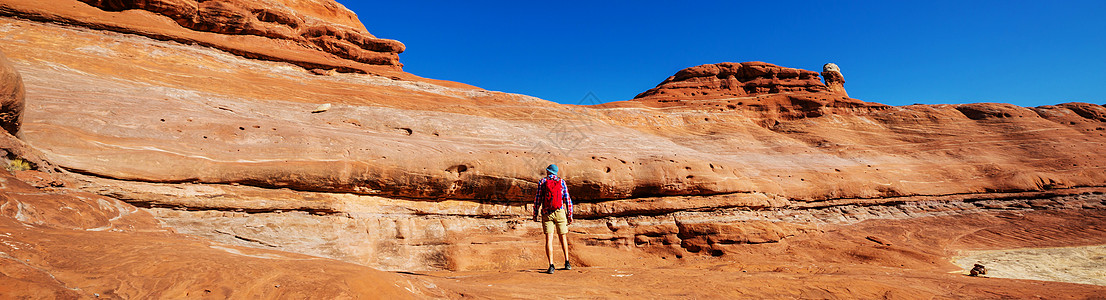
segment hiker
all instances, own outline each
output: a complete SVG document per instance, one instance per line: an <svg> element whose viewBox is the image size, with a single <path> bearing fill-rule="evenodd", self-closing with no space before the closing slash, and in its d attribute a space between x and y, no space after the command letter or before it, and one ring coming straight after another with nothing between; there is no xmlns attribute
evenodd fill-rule
<svg viewBox="0 0 1106 300"><path fill-rule="evenodd" d="M547 273L552 274L555 270L553 258L554 228L558 233L565 260L564 270L571 270L572 268L568 258L567 225L573 222L573 207L565 181L557 176L558 168L554 163L546 167L546 176L539 181L534 206L534 220L541 222L546 238L546 252L549 264Z"/></svg>

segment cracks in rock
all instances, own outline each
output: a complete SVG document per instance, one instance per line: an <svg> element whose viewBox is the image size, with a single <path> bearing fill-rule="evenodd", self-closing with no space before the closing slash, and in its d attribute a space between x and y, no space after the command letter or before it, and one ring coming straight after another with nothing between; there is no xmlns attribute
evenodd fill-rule
<svg viewBox="0 0 1106 300"><path fill-rule="evenodd" d="M268 208L257 209L249 208L221 207L202 207L179 205L172 205L160 204L150 201L126 198L115 195L105 195L128 203L137 207L146 209L161 208L188 211L214 211L237 212L249 214L279 213L290 212L303 212L315 215L324 216L340 216L349 218L350 216L348 212L341 211L330 208L282 208L284 209Z"/></svg>
<svg viewBox="0 0 1106 300"><path fill-rule="evenodd" d="M684 202L691 200L711 200L719 204L706 204L696 207L681 206L653 208L635 209L619 209L593 214L578 214L577 218L582 220L636 216L660 216L683 212L700 213L735 211L775 211L786 210L797 211L855 207L896 207L918 202L937 201L944 203L959 202L982 207L976 202L1043 199L1082 194L1102 194L1102 191L1078 191L1084 189L1102 188L1106 186L1075 186L1068 188L1039 191L988 191L980 193L954 193L934 195L905 195L865 198L785 199L777 195L751 191L690 195L645 196L595 201L579 201L578 205L599 205L620 201L680 199ZM239 212L252 214L261 213L302 212L317 215L334 215L350 217L349 213L332 208L293 207L279 208L259 208L204 206L190 206L186 204L167 204L149 200L137 199L101 190L96 193L118 199L142 208L166 208L190 211L218 211ZM385 195L364 195L389 199L426 202L467 201L487 205L526 206L527 202L498 201L483 199L455 199L438 197L420 198ZM488 219L508 219L520 217L509 213L490 214L437 213L420 210L411 210L411 214L423 216L461 217ZM113 178L81 170L65 168L70 172L97 178L142 183L160 183L169 184L181 182L156 182ZM742 196L765 197L768 202L749 203L718 201L727 196ZM242 185L256 188L273 190L284 189L301 192L325 194L347 194L343 192L309 190L248 185ZM449 170L459 175L471 170L468 165L453 165ZM236 185L220 183L203 183L207 185ZM771 199L779 200L780 204L773 204Z"/></svg>
<svg viewBox="0 0 1106 300"><path fill-rule="evenodd" d="M1072 195L1073 194L1063 194L1062 191L1068 191L1086 188L1106 188L1106 186L1097 186L1090 185L1086 186L1074 186L1063 188L1056 188L1040 190L990 190L983 192L971 192L939 194L925 195L921 194L874 197L850 197L815 199L805 199L789 198L788 200L793 203L826 203L836 201L863 200L894 199L916 198L923 197L932 197L936 198L943 197L968 196L979 195L979 196L990 195L996 195L996 197L984 198L963 199L962 202L978 201L983 200L1003 200L1036 199L1047 198ZM789 206L789 208L816 208L820 206ZM916 201L886 201L899 203L914 202ZM1040 194L1036 196L1024 195L1025 194ZM873 203L869 205L879 205L879 203ZM824 207L838 206L836 205L829 205ZM1093 193L1103 193L1100 191Z"/></svg>
<svg viewBox="0 0 1106 300"><path fill-rule="evenodd" d="M448 217L459 217L479 219L500 220L513 219L517 217L516 215L500 214L495 215L487 214L469 214L447 213L436 213L421 211L414 211L411 215L420 216L425 216Z"/></svg>
<svg viewBox="0 0 1106 300"><path fill-rule="evenodd" d="M273 248L279 248L279 245L252 238L247 237L235 234L234 233L218 229L214 229L213 232L221 234L228 235L234 238L245 242L257 244Z"/></svg>
<svg viewBox="0 0 1106 300"><path fill-rule="evenodd" d="M82 289L78 287L69 287L69 285L57 278L50 272L43 268L30 264L28 260L22 260L12 256L4 252L0 252L0 258L4 258L9 259L22 264L27 267L41 272L49 277L62 287L69 290L76 291L82 291Z"/></svg>

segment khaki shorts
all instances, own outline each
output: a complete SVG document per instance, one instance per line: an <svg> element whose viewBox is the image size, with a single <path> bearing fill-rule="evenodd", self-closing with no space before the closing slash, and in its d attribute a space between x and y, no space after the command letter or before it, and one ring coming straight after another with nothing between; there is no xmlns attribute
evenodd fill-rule
<svg viewBox="0 0 1106 300"><path fill-rule="evenodd" d="M554 227L556 227L556 231L560 234L566 234L568 231L567 227L567 223L568 223L565 209L558 209L548 214L542 215L542 226L544 231L546 235L551 235L554 231Z"/></svg>

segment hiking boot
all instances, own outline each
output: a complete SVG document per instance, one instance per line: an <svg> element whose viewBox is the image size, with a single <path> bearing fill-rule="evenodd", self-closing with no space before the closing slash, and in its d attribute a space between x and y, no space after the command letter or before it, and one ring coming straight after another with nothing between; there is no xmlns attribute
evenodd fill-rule
<svg viewBox="0 0 1106 300"><path fill-rule="evenodd" d="M572 266L569 261L566 260L565 262L565 266L564 266L563 270L572 270Z"/></svg>
<svg viewBox="0 0 1106 300"><path fill-rule="evenodd" d="M549 268L548 269L545 273L549 274L553 274L555 270L555 268L553 264L550 264Z"/></svg>

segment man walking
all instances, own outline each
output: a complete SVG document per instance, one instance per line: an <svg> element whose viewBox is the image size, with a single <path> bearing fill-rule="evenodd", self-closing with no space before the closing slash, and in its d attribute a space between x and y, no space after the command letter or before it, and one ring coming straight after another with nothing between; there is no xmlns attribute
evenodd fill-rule
<svg viewBox="0 0 1106 300"><path fill-rule="evenodd" d="M545 272L551 274L555 271L553 258L554 228L558 233L565 260L564 270L571 270L571 265L568 258L567 225L573 221L573 209L567 186L563 180L557 176L558 168L554 163L546 167L546 176L539 181L537 194L534 205L534 220L539 222L539 215L546 238L546 252L550 268Z"/></svg>

